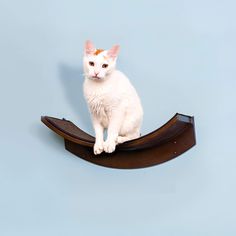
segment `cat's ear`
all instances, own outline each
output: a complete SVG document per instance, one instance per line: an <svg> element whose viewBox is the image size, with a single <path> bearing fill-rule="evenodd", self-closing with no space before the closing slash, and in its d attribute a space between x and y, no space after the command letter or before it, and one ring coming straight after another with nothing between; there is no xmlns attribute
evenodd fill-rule
<svg viewBox="0 0 236 236"><path fill-rule="evenodd" d="M88 40L85 42L85 46L84 51L86 55L89 55L94 54L94 53L96 50L93 44L90 40Z"/></svg>
<svg viewBox="0 0 236 236"><path fill-rule="evenodd" d="M118 55L120 48L120 46L118 45L114 45L109 51L108 49L107 55L113 59L115 59Z"/></svg>

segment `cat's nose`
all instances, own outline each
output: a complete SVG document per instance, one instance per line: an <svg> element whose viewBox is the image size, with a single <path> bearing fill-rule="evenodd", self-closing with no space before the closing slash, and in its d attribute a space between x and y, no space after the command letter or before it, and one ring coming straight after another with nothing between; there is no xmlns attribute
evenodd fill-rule
<svg viewBox="0 0 236 236"><path fill-rule="evenodd" d="M100 72L96 73L98 72L94 72L94 73L96 77L99 73Z"/></svg>

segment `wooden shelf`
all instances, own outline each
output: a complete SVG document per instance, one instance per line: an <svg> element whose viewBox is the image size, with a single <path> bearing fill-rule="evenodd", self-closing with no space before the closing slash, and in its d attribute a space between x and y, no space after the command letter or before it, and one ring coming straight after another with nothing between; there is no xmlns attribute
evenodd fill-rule
<svg viewBox="0 0 236 236"><path fill-rule="evenodd" d="M79 157L95 164L107 167L125 169L141 168L156 165L170 160L180 155L184 152L188 150L196 144L194 121L194 117L183 115L178 113L172 118L166 124L152 132L137 139L126 142L117 146L116 151L110 154L104 152L99 155L93 155L93 146L95 141L94 137L88 134L71 122L65 119L60 119L43 115L40 120L49 128L65 139L65 148L72 153Z"/></svg>

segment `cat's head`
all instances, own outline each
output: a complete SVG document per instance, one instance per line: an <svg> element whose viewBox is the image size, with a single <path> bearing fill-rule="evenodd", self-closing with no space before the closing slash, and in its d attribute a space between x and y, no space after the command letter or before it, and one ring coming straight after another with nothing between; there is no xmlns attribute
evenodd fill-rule
<svg viewBox="0 0 236 236"><path fill-rule="evenodd" d="M100 49L96 49L91 41L87 40L85 44L84 53L84 57L83 61L84 65L84 73L86 77L87 78L98 81L101 81L107 78L109 74L110 74L115 70L116 62L117 57L119 52L119 46L117 45L113 46L111 49L107 50Z"/></svg>

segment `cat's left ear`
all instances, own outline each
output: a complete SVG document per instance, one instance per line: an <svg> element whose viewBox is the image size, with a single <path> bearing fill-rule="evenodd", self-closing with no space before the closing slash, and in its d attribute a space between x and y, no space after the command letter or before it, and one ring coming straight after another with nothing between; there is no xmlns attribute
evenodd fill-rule
<svg viewBox="0 0 236 236"><path fill-rule="evenodd" d="M118 55L120 48L120 46L118 45L114 45L109 51L108 49L107 55L113 59L115 59Z"/></svg>

